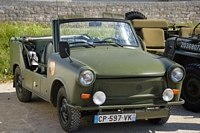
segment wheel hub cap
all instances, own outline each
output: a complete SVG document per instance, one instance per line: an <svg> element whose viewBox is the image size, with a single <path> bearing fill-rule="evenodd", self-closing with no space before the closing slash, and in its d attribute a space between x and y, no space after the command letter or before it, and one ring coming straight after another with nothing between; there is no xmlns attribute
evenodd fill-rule
<svg viewBox="0 0 200 133"><path fill-rule="evenodd" d="M18 92L21 93L22 93L22 80L21 76L18 76L17 81L17 85L16 85L18 88Z"/></svg>
<svg viewBox="0 0 200 133"><path fill-rule="evenodd" d="M66 103L67 105L67 100L64 98L62 101L62 106L61 104L60 112L63 123L65 123L65 125L68 121L68 114L67 107Z"/></svg>

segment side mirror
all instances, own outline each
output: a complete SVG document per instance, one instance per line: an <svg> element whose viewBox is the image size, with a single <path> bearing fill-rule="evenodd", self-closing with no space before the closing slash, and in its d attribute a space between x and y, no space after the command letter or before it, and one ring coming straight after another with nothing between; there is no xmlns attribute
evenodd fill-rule
<svg viewBox="0 0 200 133"><path fill-rule="evenodd" d="M176 43L179 43L175 41L178 41L175 39L174 41L174 38L170 38L166 40L165 45L165 52L164 50L163 56L172 60L174 56L174 54L176 50Z"/></svg>
<svg viewBox="0 0 200 133"><path fill-rule="evenodd" d="M69 44L66 42L59 42L59 49L60 57L62 58L66 58L70 56L70 51Z"/></svg>

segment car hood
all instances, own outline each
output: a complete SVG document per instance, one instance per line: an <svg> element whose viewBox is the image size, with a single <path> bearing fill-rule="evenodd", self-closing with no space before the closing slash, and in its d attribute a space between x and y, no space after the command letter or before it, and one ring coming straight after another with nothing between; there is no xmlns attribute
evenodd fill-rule
<svg viewBox="0 0 200 133"><path fill-rule="evenodd" d="M71 56L72 60L76 61L92 69L96 74L97 78L99 77L105 78L120 77L141 77L160 76L164 76L164 75L166 71L173 63L169 60L163 57L159 56L137 49L123 48L119 47L115 48L106 47L100 48L90 48L79 50L71 50Z"/></svg>

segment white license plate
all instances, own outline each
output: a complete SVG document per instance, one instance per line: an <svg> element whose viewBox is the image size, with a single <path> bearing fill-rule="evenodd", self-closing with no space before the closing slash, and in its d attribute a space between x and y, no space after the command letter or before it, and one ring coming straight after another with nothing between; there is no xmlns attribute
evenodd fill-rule
<svg viewBox="0 0 200 133"><path fill-rule="evenodd" d="M122 122L131 122L136 121L136 113L131 113L133 114L119 114L105 115L95 115L94 118L94 122L95 124L100 123L107 123Z"/></svg>

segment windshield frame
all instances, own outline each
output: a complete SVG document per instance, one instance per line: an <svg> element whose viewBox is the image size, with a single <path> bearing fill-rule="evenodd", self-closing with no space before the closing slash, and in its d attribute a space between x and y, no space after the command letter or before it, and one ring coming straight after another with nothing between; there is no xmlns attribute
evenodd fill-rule
<svg viewBox="0 0 200 133"><path fill-rule="evenodd" d="M120 22L125 23L129 25L135 39L137 44L137 46L129 45L124 45L126 48L126 46L129 47L134 47L136 48L141 47L140 44L139 39L138 41L137 35L134 29L133 28L133 27L130 20L119 19L107 18L76 18L74 19L57 20L54 20L53 23L53 39L54 37L53 43L55 44L54 48L57 53L59 50L59 46L58 46L60 39L60 25L65 23L78 22L94 21L102 21L107 22L105 21L114 22Z"/></svg>

